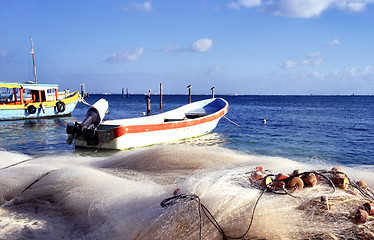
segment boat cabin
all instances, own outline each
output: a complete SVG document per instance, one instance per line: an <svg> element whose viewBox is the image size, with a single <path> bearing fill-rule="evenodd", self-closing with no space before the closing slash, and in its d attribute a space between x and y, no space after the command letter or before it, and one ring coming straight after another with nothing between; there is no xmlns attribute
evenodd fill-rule
<svg viewBox="0 0 374 240"><path fill-rule="evenodd" d="M56 101L59 99L58 88L58 84L43 84L21 83L14 83L0 82L1 93L0 94L0 104L13 105L23 105L28 103L41 102L52 101Z"/></svg>

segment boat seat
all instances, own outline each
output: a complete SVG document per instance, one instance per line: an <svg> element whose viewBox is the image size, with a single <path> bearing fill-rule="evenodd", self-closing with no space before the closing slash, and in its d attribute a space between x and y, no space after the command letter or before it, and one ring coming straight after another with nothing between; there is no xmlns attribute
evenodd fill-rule
<svg viewBox="0 0 374 240"><path fill-rule="evenodd" d="M207 115L205 112L189 112L185 114L186 118L191 119L193 119L203 117Z"/></svg>
<svg viewBox="0 0 374 240"><path fill-rule="evenodd" d="M200 108L189 111L191 112L186 112L185 115L188 119L193 119L203 117L210 114L214 113L217 109L218 108L212 107L202 107L204 108Z"/></svg>
<svg viewBox="0 0 374 240"><path fill-rule="evenodd" d="M176 119L166 118L165 117L164 122L168 122L183 121L187 119L188 118L184 117L186 118Z"/></svg>

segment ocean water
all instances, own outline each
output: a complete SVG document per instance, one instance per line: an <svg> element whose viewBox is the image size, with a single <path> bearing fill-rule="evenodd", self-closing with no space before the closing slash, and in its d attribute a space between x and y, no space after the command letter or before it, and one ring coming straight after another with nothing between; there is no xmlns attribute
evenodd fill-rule
<svg viewBox="0 0 374 240"><path fill-rule="evenodd" d="M319 161L347 165L370 165L374 163L374 97L370 96L218 96L226 99L229 103L229 111L226 116L241 127L239 127L223 117L214 132L203 137L186 141L192 144L220 146L241 151L252 154L283 157L298 161ZM71 117L48 119L0 122L1 148L7 151L14 151L34 156L49 154L74 153L80 154L73 147L65 144L66 136L65 129L67 122L82 121L89 106L79 103ZM128 98L123 98L119 95L93 95L85 100L91 105L101 98L109 100L109 113L105 118L112 119L139 117L146 111L146 103L143 95L135 95ZM163 112L183 105L188 102L188 97L181 95L165 95L163 99ZM160 113L159 96L151 96L151 114ZM192 97L193 102L210 97L200 95ZM266 125L262 120L266 118Z"/></svg>
<svg viewBox="0 0 374 240"><path fill-rule="evenodd" d="M354 180L364 179L370 186L374 186L374 97L370 96L220 96L230 103L227 118L222 118L213 132L199 137L126 151L82 150L66 144L65 126L69 122L82 121L89 106L79 103L71 117L20 121L0 121L0 200L3 205L0 210L0 239L208 239L222 239L221 235L203 215L201 228L199 212L194 200L181 202L163 209L159 203L172 195L177 188L184 194L196 194L210 211L227 235L238 236L245 232L250 220L253 207L262 192L247 181L248 173L261 166L275 174L281 172L291 173L295 169L306 171L342 166L347 174ZM342 221L341 217L333 221L325 222L303 211L294 211L302 204L323 194L333 197L348 195L343 190L334 194L321 190L300 193L302 198L264 194L257 206L252 226L245 239L310 239L309 235L329 239L327 233L343 238L356 237L354 231L342 232L346 228L351 229L354 224L350 221ZM112 119L142 116L146 109L146 103L143 95L132 95L128 98L117 95L92 95L85 100L91 104L104 97L109 103L109 114L105 117ZM164 95L163 100L163 112L187 104L188 95ZM151 98L151 114L160 113L159 97L154 94ZM204 99L210 96L192 95L192 101Z"/></svg>

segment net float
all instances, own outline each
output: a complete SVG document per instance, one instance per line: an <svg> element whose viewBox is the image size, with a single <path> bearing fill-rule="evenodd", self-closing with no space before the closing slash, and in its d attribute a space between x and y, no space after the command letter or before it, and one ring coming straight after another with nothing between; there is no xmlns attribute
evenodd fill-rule
<svg viewBox="0 0 374 240"><path fill-rule="evenodd" d="M302 172L298 169L297 169L293 171L292 176L299 176L301 173Z"/></svg>
<svg viewBox="0 0 374 240"><path fill-rule="evenodd" d="M265 177L262 181L261 185L263 186L261 187L270 187L271 183L273 182L272 178L268 176L269 177Z"/></svg>
<svg viewBox="0 0 374 240"><path fill-rule="evenodd" d="M348 189L349 183L349 181L347 177L343 177L339 176L340 177L336 177L332 178L333 183L337 185L340 189Z"/></svg>
<svg viewBox="0 0 374 240"><path fill-rule="evenodd" d="M275 181L281 181L286 179L290 177L285 173L280 173L276 176Z"/></svg>
<svg viewBox="0 0 374 240"><path fill-rule="evenodd" d="M265 171L263 167L264 166L257 166L255 169L256 172L264 172Z"/></svg>
<svg viewBox="0 0 374 240"><path fill-rule="evenodd" d="M357 182L357 185L361 188L365 190L369 187L368 186L366 182L362 180L361 180Z"/></svg>
<svg viewBox="0 0 374 240"><path fill-rule="evenodd" d="M285 186L286 185L285 182L281 181L275 181L273 185L273 187L278 188L279 188L283 189Z"/></svg>
<svg viewBox="0 0 374 240"><path fill-rule="evenodd" d="M291 178L287 185L287 188L290 189L294 189L296 186L296 190L302 190L304 187L304 183L302 179L298 177L294 177L292 178Z"/></svg>
<svg viewBox="0 0 374 240"><path fill-rule="evenodd" d="M344 172L343 168L339 166L335 167L334 166L331 170L335 172Z"/></svg>
<svg viewBox="0 0 374 240"><path fill-rule="evenodd" d="M355 223L360 224L366 223L368 220L368 215L367 211L366 211L362 209L357 209L357 210L353 215Z"/></svg>
<svg viewBox="0 0 374 240"><path fill-rule="evenodd" d="M305 184L305 186L310 187L314 187L317 183L317 178L315 174L314 173L310 173L306 175L303 179L303 180Z"/></svg>
<svg viewBox="0 0 374 240"><path fill-rule="evenodd" d="M366 211L367 211L370 216L373 216L374 214L374 203L366 202L368 203L364 203L363 206Z"/></svg>

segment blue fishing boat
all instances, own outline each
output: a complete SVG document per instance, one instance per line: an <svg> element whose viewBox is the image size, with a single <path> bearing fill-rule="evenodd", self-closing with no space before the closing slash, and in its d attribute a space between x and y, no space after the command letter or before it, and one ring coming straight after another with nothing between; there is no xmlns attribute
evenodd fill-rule
<svg viewBox="0 0 374 240"><path fill-rule="evenodd" d="M71 93L68 91L58 92L58 84L38 84L37 79L32 38L30 36L31 44L31 52L33 61L34 71L35 83L29 82L25 83L15 82L0 82L0 120L13 120L35 118L44 118L69 115L71 114L79 100L80 96L78 92Z"/></svg>
<svg viewBox="0 0 374 240"><path fill-rule="evenodd" d="M65 93L58 93L58 84L41 84L19 83L14 83L0 82L0 88L5 89L7 94L2 94L3 97L0 100L0 120L11 120L35 118L44 118L61 116L70 115L79 101L80 96L78 92L71 93L66 91Z"/></svg>

